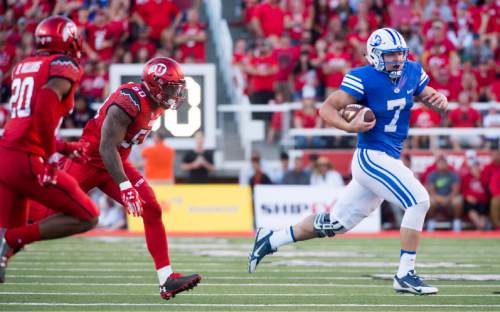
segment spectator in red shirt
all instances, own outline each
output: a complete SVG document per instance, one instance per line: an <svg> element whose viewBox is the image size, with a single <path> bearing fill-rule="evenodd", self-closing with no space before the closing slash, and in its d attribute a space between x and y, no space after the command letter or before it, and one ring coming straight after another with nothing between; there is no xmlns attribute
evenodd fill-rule
<svg viewBox="0 0 500 312"><path fill-rule="evenodd" d="M429 85L447 97L449 101L453 101L457 100L459 93L461 89L460 80L456 77L451 76L450 69L446 66L430 67L431 79Z"/></svg>
<svg viewBox="0 0 500 312"><path fill-rule="evenodd" d="M489 101L500 101L500 77L497 73L497 77L495 80L489 87L487 92L487 96Z"/></svg>
<svg viewBox="0 0 500 312"><path fill-rule="evenodd" d="M252 27L259 38L260 37L264 37L266 38L273 35L280 36L282 35L285 29L285 25L284 21L285 17L285 11L281 8L279 0L266 0L258 5L255 11L252 22Z"/></svg>
<svg viewBox="0 0 500 312"><path fill-rule="evenodd" d="M245 66L245 70L250 76L250 101L254 104L268 104L269 101L274 98L274 88L275 76L279 69L278 63L272 52L270 43L267 41L262 42L258 42L257 47ZM254 113L252 117L262 119L268 119L270 115L263 113Z"/></svg>
<svg viewBox="0 0 500 312"><path fill-rule="evenodd" d="M369 27L368 23L366 21L360 20L357 25L353 33L351 33L348 37L348 41L350 45L351 49L357 51L353 53L353 54L361 52L364 54L366 51L366 43L370 34Z"/></svg>
<svg viewBox="0 0 500 312"><path fill-rule="evenodd" d="M349 29L354 29L358 23L359 20L363 20L367 22L369 26L369 29L372 31L378 28L378 23L376 14L370 11L368 3L364 1L360 1L357 7L356 14L354 14L350 15L347 21L347 25Z"/></svg>
<svg viewBox="0 0 500 312"><path fill-rule="evenodd" d="M293 119L293 125L295 129L307 129L322 128L322 120L320 116L318 111L315 106L316 101L315 96L315 92L314 88L310 86L305 86L303 92L303 97L302 102L303 106L302 109L295 111ZM316 136L296 136L295 139L297 148L322 148L325 144L324 140L320 137Z"/></svg>
<svg viewBox="0 0 500 312"><path fill-rule="evenodd" d="M205 44L207 37L205 30L205 24L199 21L199 15L197 10L192 9L187 12L187 21L179 26L180 29L175 38L175 42L179 49L181 62L186 63L206 63Z"/></svg>
<svg viewBox="0 0 500 312"><path fill-rule="evenodd" d="M471 106L471 95L467 92L461 92L459 95L458 104L459 106L448 113L447 120L447 127L464 128L480 127L482 123L482 117L480 112ZM452 136L451 139L454 148L458 149L465 146L471 148L478 148L481 144L481 138L476 135L461 135L459 136Z"/></svg>
<svg viewBox="0 0 500 312"><path fill-rule="evenodd" d="M472 62L472 66L478 66L482 62L486 62L491 59L493 59L493 51L481 38L480 34L475 33L473 36L473 41L471 46L465 48L462 54L462 59L468 61Z"/></svg>
<svg viewBox="0 0 500 312"><path fill-rule="evenodd" d="M133 8L132 20L140 26L150 27L150 39L156 42L159 40L170 50L173 46L173 39L174 31L180 23L182 16L181 12L177 5L171 0L136 0L135 5Z"/></svg>
<svg viewBox="0 0 500 312"><path fill-rule="evenodd" d="M476 161L470 168L470 173L463 178L461 188L462 186L462 192L464 199L464 211L472 222L477 230L484 230L486 225L486 218L488 211L488 204L489 198L486 189L482 183L480 178L481 176L481 170L479 165Z"/></svg>
<svg viewBox="0 0 500 312"><path fill-rule="evenodd" d="M273 112L272 115L270 124L267 135L267 143L269 144L273 144L276 136L277 134L281 134L281 132L283 128L283 112ZM283 92L276 92L275 100L271 100L269 104L274 105L280 105L284 103L285 101L285 96Z"/></svg>
<svg viewBox="0 0 500 312"><path fill-rule="evenodd" d="M470 72L464 72L462 73L461 82L461 92L465 92L469 94L470 98L470 101L478 101L479 98L478 93L479 95L479 86L476 78L472 71L468 71Z"/></svg>
<svg viewBox="0 0 500 312"><path fill-rule="evenodd" d="M285 98L289 99L292 91L290 81L290 76L293 70L294 66L299 58L300 52L300 46L293 46L292 47L290 37L284 36L280 38L275 38L275 47L273 51L273 54L276 59L278 63L279 68L278 72L275 77L276 81L276 89L281 90L285 92Z"/></svg>
<svg viewBox="0 0 500 312"><path fill-rule="evenodd" d="M488 89L491 84L495 81L496 74L493 61L489 61L487 62L481 62L478 67L474 74L476 78L478 84L479 90L479 101L488 101Z"/></svg>
<svg viewBox="0 0 500 312"><path fill-rule="evenodd" d="M316 86L318 82L316 72L310 61L309 53L305 51L302 51L296 64L293 70L293 100L296 101L300 100L302 97L302 91L305 85L309 85Z"/></svg>
<svg viewBox="0 0 500 312"><path fill-rule="evenodd" d="M390 14L391 20L391 28L397 28L407 21L411 20L412 14L412 2L414 1L408 0L394 0L389 3L388 9Z"/></svg>
<svg viewBox="0 0 500 312"><path fill-rule="evenodd" d="M291 2L291 7L289 11L285 14L284 21L285 28L289 33L292 44L295 45L299 44L302 37L303 31L312 29L312 17L309 13L309 10L306 9L303 2L295 0Z"/></svg>
<svg viewBox="0 0 500 312"><path fill-rule="evenodd" d="M441 126L441 115L427 106L423 104L412 110L411 109L410 122L410 126L414 128L432 128ZM412 136L412 147L415 148L431 147L430 140L430 136Z"/></svg>
<svg viewBox="0 0 500 312"><path fill-rule="evenodd" d="M492 197L490 205L490 215L494 228L500 229L500 171L496 171L492 176L489 186L490 193Z"/></svg>
<svg viewBox="0 0 500 312"><path fill-rule="evenodd" d="M16 46L12 45L7 42L5 36L5 32L0 31L0 67L1 77L5 78L10 76L10 71L15 59L16 53Z"/></svg>
<svg viewBox="0 0 500 312"><path fill-rule="evenodd" d="M252 22L252 20L255 15L255 11L258 6L258 0L244 0L243 2L244 8L243 17L243 21L246 25L250 26Z"/></svg>
<svg viewBox="0 0 500 312"><path fill-rule="evenodd" d="M351 57L350 55L344 52L344 41L339 40L335 40L330 46L326 55L324 64L322 67L323 72L325 76L325 84L327 88L327 94L330 94L334 91L338 89L341 83L345 73L350 69L350 63L349 61Z"/></svg>
<svg viewBox="0 0 500 312"><path fill-rule="evenodd" d="M149 32L147 27L142 27L138 29L138 38L134 41L130 47L130 51L134 60L138 63L139 53L142 49L146 51L146 59L149 59L153 57L157 50L156 46L149 38Z"/></svg>
<svg viewBox="0 0 500 312"><path fill-rule="evenodd" d="M490 208L490 214L493 225L495 228L500 229L500 151L497 149L491 152L491 162L484 167L482 172L481 179L482 183L487 186L489 193L491 197Z"/></svg>
<svg viewBox="0 0 500 312"><path fill-rule="evenodd" d="M84 74L81 80L80 85L80 94L86 97L89 102L100 101L104 99L107 94L109 76L108 78L107 65L103 62L95 62L91 61L85 65L84 70Z"/></svg>
<svg viewBox="0 0 500 312"><path fill-rule="evenodd" d="M267 174L263 172L260 162L260 156L258 155L253 155L251 159L252 167L254 173L252 177L250 178L249 183L252 190L254 186L260 184L264 184L270 185L268 184L273 184L271 180Z"/></svg>
<svg viewBox="0 0 500 312"><path fill-rule="evenodd" d="M83 44L84 50L89 58L92 60L100 60L107 61L111 60L113 53L114 40L113 34L109 26L109 17L106 9L101 9L97 11L94 21L88 24L85 29L86 35L86 39Z"/></svg>

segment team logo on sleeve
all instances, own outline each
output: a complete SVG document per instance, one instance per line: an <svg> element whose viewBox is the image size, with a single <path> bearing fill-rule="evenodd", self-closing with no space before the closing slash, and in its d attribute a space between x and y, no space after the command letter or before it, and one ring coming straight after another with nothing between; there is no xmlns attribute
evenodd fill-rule
<svg viewBox="0 0 500 312"><path fill-rule="evenodd" d="M155 64L150 67L148 73L149 74L155 74L156 76L160 76L164 75L167 71L167 66L163 64L159 63L160 64Z"/></svg>

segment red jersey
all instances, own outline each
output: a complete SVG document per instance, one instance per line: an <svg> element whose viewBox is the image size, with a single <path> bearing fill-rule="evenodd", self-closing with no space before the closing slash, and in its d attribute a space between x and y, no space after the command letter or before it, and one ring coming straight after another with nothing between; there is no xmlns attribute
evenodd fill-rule
<svg viewBox="0 0 500 312"><path fill-rule="evenodd" d="M171 26L176 17L180 12L179 7L171 0L136 0L135 3L134 10L139 14L146 24L151 30L149 35L151 39L160 39L162 31L167 28Z"/></svg>
<svg viewBox="0 0 500 312"><path fill-rule="evenodd" d="M451 127L475 127L482 120L481 113L477 110L472 107L470 107L463 111L459 106L448 113L448 118L451 123Z"/></svg>
<svg viewBox="0 0 500 312"><path fill-rule="evenodd" d="M205 42L190 40L180 45L179 47L181 54L181 61L183 62L189 57L193 58L195 62L203 63L206 62L205 49ZM199 22L194 24L192 24L185 22L179 27L182 33L188 35L197 35L205 31L205 24Z"/></svg>
<svg viewBox="0 0 500 312"><path fill-rule="evenodd" d="M38 105L48 105L42 109L44 114L52 114L54 124L47 124L48 129L56 129L62 119L74 107L74 94L78 86L83 71L79 64L72 58L66 55L60 54L28 57L15 65L12 71L12 95L10 99L11 111L10 118L5 126L5 133L0 141L0 145L12 149L24 151L41 156L48 156L42 144L41 135L35 128L36 111L41 112ZM72 82L72 86L70 92L65 98L61 100L61 107L54 107L48 106L49 103L39 103L36 101L39 90L44 87L51 77L59 77L64 78Z"/></svg>
<svg viewBox="0 0 500 312"><path fill-rule="evenodd" d="M130 153L132 145L137 144L141 144L151 131L154 123L165 110L162 108L151 105L146 94L142 89L141 84L135 83L128 83L121 86L107 98L94 118L88 122L83 131L82 140L90 143L88 151L88 155L90 159L89 164L101 168L105 168L100 156L99 149L101 138L101 129L105 119L107 111L113 104L120 108L133 120L127 129L124 140L118 150L122 160L126 160Z"/></svg>
<svg viewBox="0 0 500 312"><path fill-rule="evenodd" d="M302 122L302 128L308 128L306 129L315 128L316 126L316 121L319 114L318 110L315 110L315 113L313 114L306 113L302 110L298 110L294 112L294 118L299 118Z"/></svg>
<svg viewBox="0 0 500 312"><path fill-rule="evenodd" d="M474 198L481 203L488 203L488 196L487 192L482 183L480 178L476 178L471 174L467 174L463 179L461 183L462 185L462 192L464 197L470 196Z"/></svg>
<svg viewBox="0 0 500 312"><path fill-rule="evenodd" d="M89 24L86 29L87 35L87 41L92 50L96 52L101 60L107 61L111 59L113 55L114 50L113 46L104 47L104 42L108 40L111 41L113 40L113 34L108 24L100 26L93 24Z"/></svg>
<svg viewBox="0 0 500 312"><path fill-rule="evenodd" d="M410 115L410 126L418 128L426 128L439 127L441 123L441 116L439 112L434 111L426 106L423 105L415 109L411 110Z"/></svg>
<svg viewBox="0 0 500 312"><path fill-rule="evenodd" d="M285 13L279 5L273 5L270 3L262 3L256 6L254 18L258 19L263 33L266 38L273 35L280 36L284 33L284 21Z"/></svg>

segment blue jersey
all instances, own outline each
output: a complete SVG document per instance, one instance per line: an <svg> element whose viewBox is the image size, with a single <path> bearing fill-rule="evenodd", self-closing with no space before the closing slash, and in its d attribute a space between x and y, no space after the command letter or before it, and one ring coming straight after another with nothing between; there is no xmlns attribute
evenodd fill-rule
<svg viewBox="0 0 500 312"><path fill-rule="evenodd" d="M357 99L359 104L369 107L374 113L376 117L376 124L372 129L366 132L358 134L358 148L372 149L382 151L395 158L399 158L402 148L403 141L407 138L409 127L410 111L414 103L413 97L418 96L429 82L429 78L421 66L421 65L415 62L407 61L404 67L401 77L395 82L389 78L388 74L376 70L370 65L356 68L346 74L341 84L340 89L348 93Z"/></svg>

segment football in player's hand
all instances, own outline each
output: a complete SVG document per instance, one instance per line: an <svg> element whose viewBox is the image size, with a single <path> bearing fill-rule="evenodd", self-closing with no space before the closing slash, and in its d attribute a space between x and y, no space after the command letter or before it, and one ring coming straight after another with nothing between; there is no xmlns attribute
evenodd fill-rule
<svg viewBox="0 0 500 312"><path fill-rule="evenodd" d="M345 107L345 108L341 110L341 114L342 118L348 122L351 122L356 116L365 106L357 104L350 104ZM364 112L364 121L367 122L371 122L375 119L375 115L372 110L369 108Z"/></svg>

